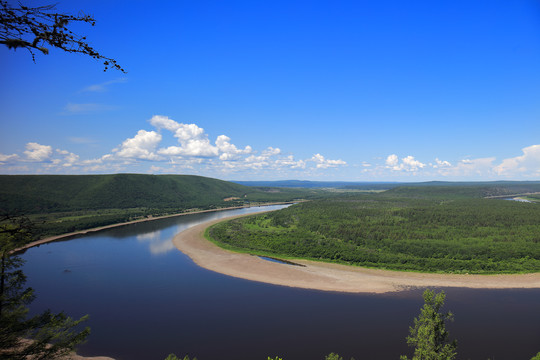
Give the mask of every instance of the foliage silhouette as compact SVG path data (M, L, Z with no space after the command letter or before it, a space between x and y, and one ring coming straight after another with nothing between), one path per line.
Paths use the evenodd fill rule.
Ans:
M0 0L0 43L14 50L21 48L29 51L34 62L36 51L43 54L49 54L49 47L56 48L69 53L77 53L89 56L97 60L103 61L104 71L112 68L125 73L124 69L113 59L101 54L86 42L86 37L78 35L71 31L68 26L74 22L85 23L95 26L95 19L88 15L74 15L56 12L56 4L32 7L25 6L20 3L16 6L12 6L7 0Z
M62 313L54 314L50 311L28 318L28 306L34 299L33 289L24 287L26 278L20 268L24 262L21 258L13 254L13 250L25 242L26 238L31 236L31 225L26 218L13 218L5 215L0 221L0 359L19 360L31 359L35 360L56 359L66 355L73 351L76 345L84 341L90 331L88 327L81 330L80 324L86 320L87 316L75 320Z

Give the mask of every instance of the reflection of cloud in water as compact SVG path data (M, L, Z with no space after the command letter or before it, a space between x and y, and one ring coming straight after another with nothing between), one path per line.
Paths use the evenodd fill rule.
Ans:
M121 238L135 236L139 243L148 243L148 247L151 254L155 255L159 255L167 253L176 249L172 241L173 237L177 234L189 228L211 220L219 219L233 215L237 215L255 213L264 210L281 209L289 205L278 205L269 207L254 207L228 211L219 211L207 213L195 214L191 214L184 216L166 218L149 222L134 224L126 227L115 229L111 229L109 236L117 237ZM148 230L142 233L143 229Z
M156 231L150 232L142 234L136 236L137 240L142 243L147 242L149 243L149 249L152 255L156 255L163 254L175 249L172 239L168 238L164 239L161 239L161 229Z
M161 231L159 230L155 231L154 231L141 234L137 235L136 237L139 242L160 240L160 237Z
M150 251L153 255L163 254L168 252L172 250L176 250L176 248L173 243L171 238L163 241L156 242L152 242L149 247Z

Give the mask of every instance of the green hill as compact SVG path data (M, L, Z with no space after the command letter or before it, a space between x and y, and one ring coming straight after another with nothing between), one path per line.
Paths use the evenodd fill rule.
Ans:
M0 176L0 201L2 210L9 213L22 213L26 214L48 212L80 210L147 208L179 208L202 207L221 204L224 199L234 197L243 197L254 190L244 186L220 180L196 176L180 175L151 175L129 174L115 174L113 175L75 175L71 176L55 175L14 175Z
M255 188L220 180L198 176L181 175L110 174L112 175L0 175L0 213L12 216L27 215L36 225L36 235L41 236L58 234L142 218L182 212L192 209L204 210L243 205L247 202L251 203L284 201L317 196L317 191L302 189Z

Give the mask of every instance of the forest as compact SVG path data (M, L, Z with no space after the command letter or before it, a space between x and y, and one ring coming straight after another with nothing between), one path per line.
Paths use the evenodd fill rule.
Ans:
M536 272L540 271L540 202L527 203L482 197L501 193L506 190L473 186L423 186L419 187L400 187L376 194L364 194L350 193L335 198L310 201L294 205L282 210L219 223L207 230L207 236L221 246L255 254L287 258L301 258L368 267L397 270L454 273L486 274Z
M0 175L0 215L11 217L24 216L31 220L35 227L33 232L36 238L60 234L144 218L202 210L220 209L221 208L316 198L320 198L324 192L316 189L290 189L284 188L250 187L216 179L197 176L183 175L110 174L112 175Z

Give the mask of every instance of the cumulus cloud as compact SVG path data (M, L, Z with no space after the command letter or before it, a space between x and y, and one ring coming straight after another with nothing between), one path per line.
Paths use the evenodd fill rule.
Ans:
M150 124L159 129L165 129L174 132L180 127L179 123L171 119L166 116L156 115L155 115L149 120Z
M171 156L206 157L214 157L219 155L219 149L211 144L209 139L203 128L198 127L196 124L187 124L179 123L165 116L156 115L150 119L150 123L158 129L165 129L171 131L178 140L181 146L172 146L158 150L159 154Z
M305 169L306 167L306 161L304 160L295 160L293 155L288 155L288 156L276 160L276 164L293 169Z
M452 164L450 162L446 161L442 161L437 158L435 160L435 164L432 165L434 169L435 168L447 168L452 166Z
M219 157L220 160L227 161L237 159L239 155L244 154L249 154L252 152L252 148L250 146L246 146L243 150L239 149L233 144L230 143L230 138L224 135L219 135L215 143L218 149L222 153Z
M426 166L425 164L417 160L412 156L408 156L402 159L402 164L404 168L408 171L415 171Z
M339 159L340 160L335 160L327 159L322 155L318 153L314 155L313 156L310 160L316 163L316 168L323 169L345 165L348 164L344 161Z
M47 145L43 145L33 142L29 142L26 146L26 151L24 153L29 161L40 162L46 161L50 158L53 152L52 147Z
M501 164L495 167L494 170L498 175L513 175L527 173L531 176L540 176L540 145L531 145L533 146L526 147L522 149L522 155L512 158L504 159Z
M58 154L63 156L63 159L58 159L60 164L65 167L70 167L76 164L79 160L79 156L73 153L66 150L62 150L58 149L56 151Z
M126 139L109 153L94 159L80 159L78 155L67 150L57 149L33 142L27 144L24 153L16 154L0 154L0 170L6 172L13 171L23 163L33 172L106 172L131 171L168 173L169 172L181 172L205 175L239 173L279 176L295 176L296 172L303 175L315 174L315 170L324 170L350 165L341 159L329 159L319 153L307 158L299 159L275 146L269 146L258 151L250 146L236 146L228 135L218 135L213 142L204 129L196 124L180 123L166 116L155 115L149 121L155 130L140 130L132 137ZM393 154L378 159L372 164L362 161L352 164L351 169L357 169L358 173L380 179L401 177L431 179L446 177L460 179L526 178L540 177L540 145L533 145L524 148L519 156L511 157L498 161L493 157L442 160L438 158L425 163L410 155L403 157ZM96 143L95 141L83 138L69 138L70 142L80 144Z
M397 166L399 161L398 157L396 154L392 154L387 157L385 162L387 166L392 167Z
M149 160L159 160L160 158L155 152L156 148L161 141L162 137L159 133L152 131L139 130L135 137L126 139L120 146L119 148L113 150L118 157Z
M425 167L425 164L417 160L411 155L405 157L401 159L401 163L400 164L399 159L396 154L392 154L387 157L385 162L386 166L394 171L402 171L415 172Z

